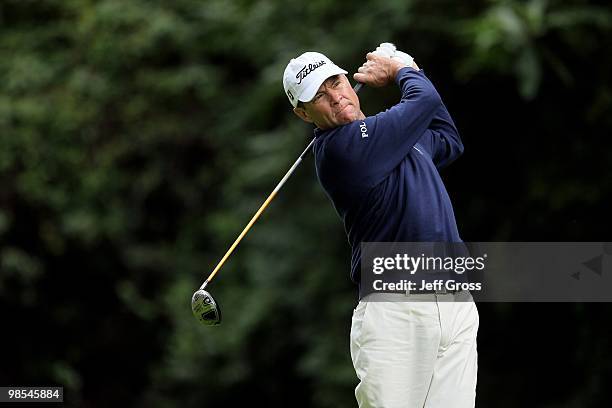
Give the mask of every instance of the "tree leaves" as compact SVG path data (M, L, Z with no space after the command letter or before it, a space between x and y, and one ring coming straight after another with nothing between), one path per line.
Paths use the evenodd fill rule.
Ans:
M478 240L540 238L591 240L606 231L606 223L583 214L606 214L611 188L608 178L610 117L610 10L584 1L495 1L477 2L375 1L355 2L140 0L5 1L0 4L0 304L7 330L2 343L13 354L3 359L0 380L4 384L59 383L65 385L67 406L222 406L243 405L247 394L266 406L353 406L356 380L348 355L350 315L356 299L355 288L348 280L350 254L342 225L317 181L311 157L306 159L210 285L227 321L214 330L198 326L189 309L190 298L311 138L312 129L295 118L282 90L281 74L288 60L306 50L320 50L351 72L361 64L367 51L388 40L416 57L440 92L466 141L466 155L445 178L463 235ZM366 89L360 96L367 114L396 102L397 89L380 92ZM519 316L506 309L489 313L503 321ZM484 390L483 401L496 401L496 390ZM508 378L525 375L508 370ZM112 378L100 374L113 368Z

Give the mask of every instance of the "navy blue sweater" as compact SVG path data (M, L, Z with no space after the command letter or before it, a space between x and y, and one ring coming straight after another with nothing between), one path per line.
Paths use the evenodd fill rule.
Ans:
M352 249L351 278L355 283L359 283L361 254L361 242L461 242L450 199L437 170L454 161L463 151L463 146L455 126L437 91L421 70L417 71L411 68L403 68L397 74L396 81L402 92L401 102L386 111L339 127L323 131L315 128L316 141L314 147L317 174L320 182L342 220Z

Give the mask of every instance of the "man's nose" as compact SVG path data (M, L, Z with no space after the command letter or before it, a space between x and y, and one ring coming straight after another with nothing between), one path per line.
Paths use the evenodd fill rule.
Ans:
M330 98L330 102L334 104L338 104L342 99L343 98L341 92L333 90L329 92Z

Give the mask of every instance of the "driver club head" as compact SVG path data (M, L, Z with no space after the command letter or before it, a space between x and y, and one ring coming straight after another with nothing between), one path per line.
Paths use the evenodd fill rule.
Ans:
M210 293L202 289L200 289L193 294L191 303L192 307L192 311L194 315L202 324L210 326L219 325L221 322L221 311L219 306Z

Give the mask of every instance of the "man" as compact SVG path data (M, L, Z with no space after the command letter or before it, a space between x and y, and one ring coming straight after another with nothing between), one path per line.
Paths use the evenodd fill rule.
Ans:
M316 126L314 151L318 178L342 220L352 249L351 279L360 284L361 242L461 242L449 197L438 171L462 154L463 146L453 122L433 85L408 55L394 50L381 52L382 44L375 52L366 54L367 60L353 77L356 81L371 87L381 87L396 82L402 94L401 101L386 111L367 117L361 112L359 99L346 77L347 73L321 53L307 52L289 62L283 77L284 88L297 116ZM478 314L470 296L468 302L453 301L455 294L424 292L407 294L398 302L377 302L361 299L353 314L351 333L351 357L360 382L355 391L359 407L428 407L461 408L474 406L477 368L476 336L478 327Z

